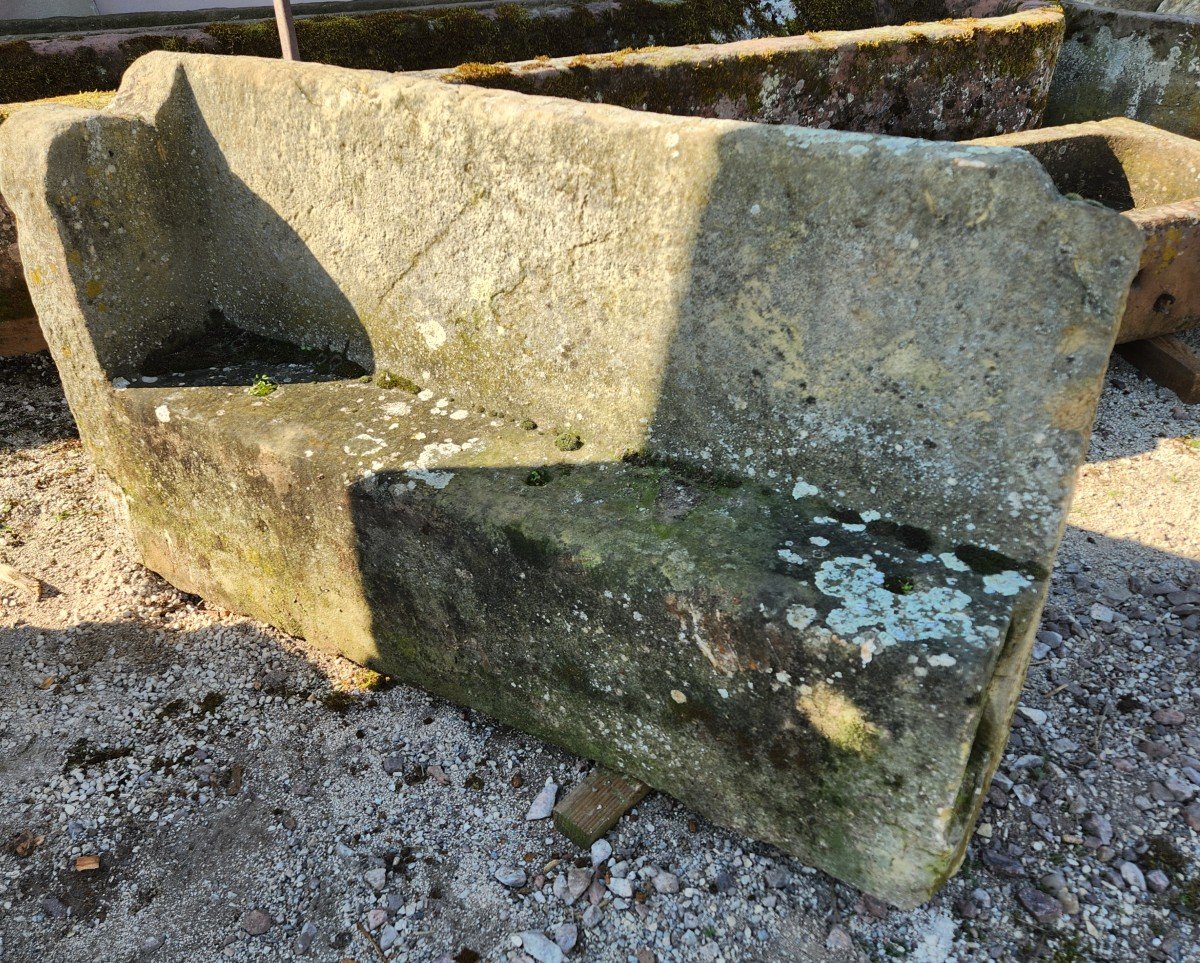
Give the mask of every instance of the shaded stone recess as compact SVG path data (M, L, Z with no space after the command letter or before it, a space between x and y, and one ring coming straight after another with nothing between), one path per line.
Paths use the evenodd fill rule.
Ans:
M1196 100L1200 77L1200 20L1193 15L1182 16L1131 7L1115 3L1095 5L1075 0L1065 0L1066 34L1052 84L1045 119L1048 126L1125 116L1189 137L1200 137L1200 101Z
M918 904L957 866L1006 732L1141 235L1118 213L1061 198L1036 160L1022 151L663 115L331 67L157 53L139 61L105 113L51 107L20 113L0 130L0 186L19 214L32 291L82 434L150 566L173 582L619 769L903 907Z
M719 45L662 48L506 64L469 63L448 71L428 71L423 75L443 80L668 113L959 140L1023 129L1040 123L1062 35L1062 14L1057 8L1037 7L1011 16L848 31L829 31L794 37L758 39Z
M1129 342L1185 330L1200 325L1200 142L1121 117L1103 121L1040 129L981 139L976 143L1024 148L1038 158L1061 192L1082 196L1123 213L1144 232L1145 241L1140 268L1132 284L1117 342Z

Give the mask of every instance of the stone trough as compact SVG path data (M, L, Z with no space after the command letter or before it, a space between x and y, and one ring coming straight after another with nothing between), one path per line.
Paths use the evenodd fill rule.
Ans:
M1031 152L1048 172L1060 191L1081 196L1124 213L1143 232L1146 242L1139 271L1134 278L1117 342L1130 342L1178 332L1200 324L1200 142L1119 117L1107 120L1010 134L978 140L980 144L1017 147Z
M1192 0L1108 0L1102 3L1064 0L1066 35L1058 61L1046 113L1046 123L1058 125L1123 116L1189 137L1200 137L1200 6Z
M503 64L468 63L449 70L430 70L419 74L433 79L561 97L665 113L958 140L1022 130L1040 125L1062 36L1063 18L1059 7L1031 2L1018 12L986 19L963 19L746 40L733 43L662 47Z
M919 904L956 868L1002 748L1142 235L1125 216L1060 196L1036 160L1022 151L658 114L326 66L155 53L138 62L105 112L53 106L20 112L0 129L0 185L17 215L31 291L81 432L148 566L176 584L643 780L724 825L773 843L901 907Z

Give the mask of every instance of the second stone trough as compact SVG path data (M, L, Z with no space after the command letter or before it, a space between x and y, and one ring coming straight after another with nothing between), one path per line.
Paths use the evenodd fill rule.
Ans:
M958 864L1004 742L1120 314L1143 242L1122 215L1060 196L1040 165L1024 151L656 114L334 67L156 53L138 62L105 112L47 106L18 113L0 129L0 186L16 214L31 291L86 446L107 480L146 564L175 584L644 780L720 823L772 843L901 907L921 903Z

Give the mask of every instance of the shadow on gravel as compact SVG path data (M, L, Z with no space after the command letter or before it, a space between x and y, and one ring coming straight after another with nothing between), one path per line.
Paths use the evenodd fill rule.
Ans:
M47 443L77 438L78 432L64 397L56 370L48 352L0 358L0 451L33 448Z

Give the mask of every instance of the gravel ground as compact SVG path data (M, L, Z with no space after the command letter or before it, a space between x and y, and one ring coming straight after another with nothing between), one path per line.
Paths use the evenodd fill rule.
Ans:
M138 564L112 523L47 358L0 359L0 559L50 586L41 601L0 585L0 960L23 961L434 960L764 961L1200 960L1200 687L1200 406L1186 408L1115 359L1015 728L963 870L924 909L898 913L775 850L714 827L671 799L653 794L589 855L526 813L548 779L566 790L586 772L586 762L536 741L177 591Z

